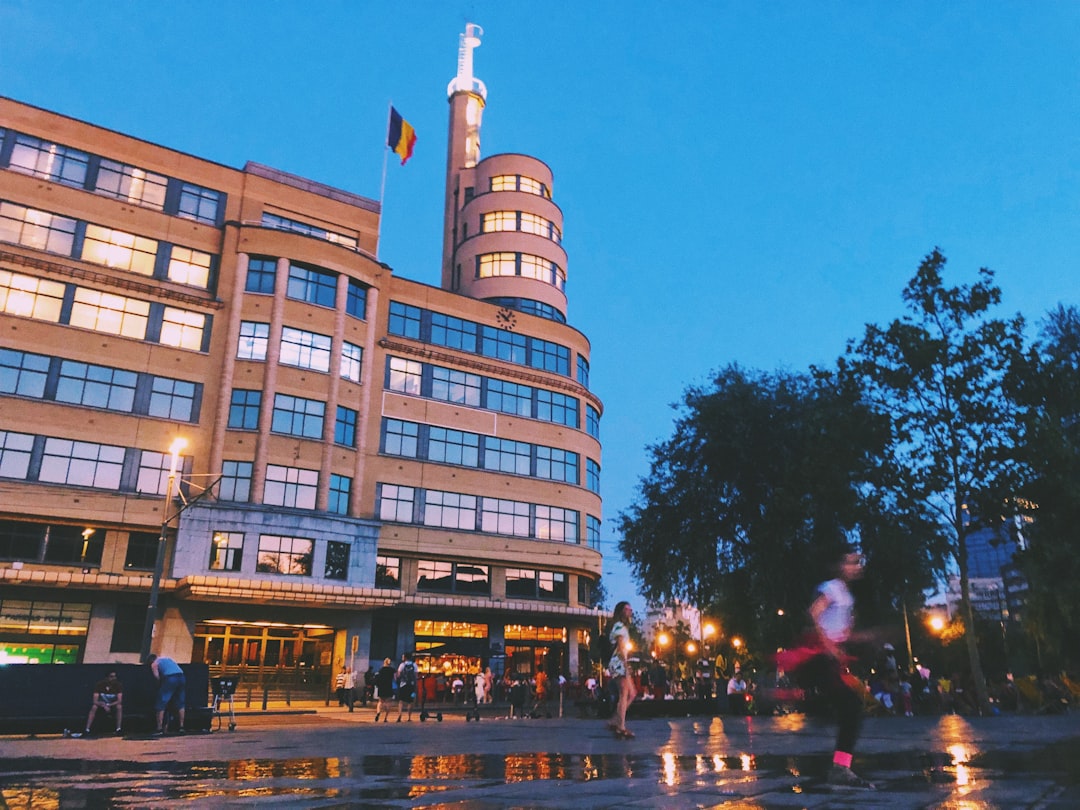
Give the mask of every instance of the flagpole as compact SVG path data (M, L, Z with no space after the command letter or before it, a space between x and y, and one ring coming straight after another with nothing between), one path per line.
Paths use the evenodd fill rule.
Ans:
M379 200L380 209L377 230L376 255L377 260L381 245L381 230L383 215L383 209L387 171L389 147L388 141L384 136L384 157L383 161ZM387 122L386 129L388 135L392 114L392 99L388 104Z

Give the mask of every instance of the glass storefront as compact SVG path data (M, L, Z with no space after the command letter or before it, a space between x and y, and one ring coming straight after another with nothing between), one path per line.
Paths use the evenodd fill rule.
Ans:
M0 603L0 664L33 663L78 663L81 659L90 620L91 608L90 603L73 603L27 600L3 599Z
M324 694L330 680L335 629L321 625L292 625L268 622L243 623L226 620L210 620L196 625L191 662L208 664L212 677L223 675L239 675L243 686L288 690L319 695Z

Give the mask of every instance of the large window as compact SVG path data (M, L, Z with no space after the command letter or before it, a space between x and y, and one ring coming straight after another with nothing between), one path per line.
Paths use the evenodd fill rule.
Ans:
M587 388L588 388L589 384L590 368L588 360L583 356L579 354L577 357L577 379L580 384Z
M56 282L24 275L0 269L0 311L8 314L59 323L65 288L63 284Z
M168 178L136 167L103 158L100 162L94 192L138 205L163 210L165 202Z
M160 330L159 343L198 352L202 348L206 326L206 316L200 313L189 311L167 306L162 309L162 320Z
M591 459L586 459L586 487L591 491L599 493L600 489L600 467L598 463Z
M260 573L265 573L300 576L311 576L313 559L313 540L306 538L289 537L273 535L260 535L256 571Z
M328 511L335 514L345 515L349 514L352 485L352 477L331 473L329 486Z
M579 484L579 458L578 454L563 449L540 446L536 446L536 477L573 484Z
M212 258L211 254L188 248L177 246L171 246L167 275L168 279L175 282L205 289L208 287Z
M415 423L386 418L383 423L383 443L382 452L391 455L413 458L417 457L418 447L419 425Z
M60 370L56 391L56 401L86 406L129 412L133 410L138 375L133 372L68 360L63 360L60 364Z
M579 428L578 400L573 397L544 389L536 389L536 417L542 420L564 425L575 428Z
M544 599L556 600L564 602L568 600L568 585L566 575L560 572L544 571L529 569L506 569L506 593L509 598Z
M275 289L276 279L276 259L271 258L254 256L250 257L245 282L245 291L250 293L273 294Z
M30 208L10 202L0 202L0 241L6 242L61 255L71 256L73 251L76 220L41 210Z
M380 555L376 557L375 587L380 588L397 589L401 588L401 558Z
M336 290L337 278L335 274L316 268L290 263L287 290L288 298L304 301L326 307L334 307Z
M432 461L470 467L479 467L479 435L437 426L431 426L428 431L427 459Z
M390 305L388 330L390 334L417 339L421 337L422 310L418 307L393 301Z
M325 402L282 394L275 394L271 428L272 432L312 439L322 439L325 408Z
M388 375L387 386L389 390L417 396L421 394L422 373L423 365L419 362L391 356L388 360Z
M245 503L250 501L250 493L253 467L252 462L245 461L226 460L222 461L222 476L218 491L219 500Z
M331 337L288 327L284 327L282 331L280 360L282 364L324 372L328 372L330 368L331 346Z
M533 408L533 389L528 386L496 379L488 379L484 407L488 409L506 413L524 416L531 416Z
M307 223L270 213L264 212L262 216L261 224L266 227L298 233L322 239L354 249L358 249L358 241L356 237L350 236Z
M490 578L489 567L470 563L457 563L420 560L418 564L418 572L417 591L490 595Z
M70 325L105 333L118 335L141 340L145 338L149 319L150 307L148 302L80 287L76 289L70 317Z
M240 327L240 332L238 344L237 358L242 359L263 361L266 359L269 333L269 324L265 323L242 321Z
M343 342L339 373L342 378L358 383L361 382L361 375L363 352L362 347L356 345L348 342Z
M0 477L24 480L28 477L30 463L34 442L34 435L5 431L0 431Z
M481 402L481 389L482 377L478 375L437 366L433 366L432 371L432 386L431 397L438 400L478 407Z
M493 437L488 436L484 441L484 469L523 475L530 475L532 445L527 443Z
M452 316L437 312L431 312L431 343L473 353L477 352L477 343L478 327L476 323Z
M187 182L183 182L180 187L177 216L213 225L217 224L222 195L216 191Z
M315 509L318 480L318 471L277 465L267 465L263 502L268 505L305 509Z
M481 527L482 531L490 533L526 537L530 537L530 509L528 503L504 499L485 497L482 501L482 518Z
M366 319L367 293L367 287L350 278L347 283L346 298L346 312L347 314L360 319Z
M474 531L476 527L477 496L429 490L425 493L424 516L424 525L444 528Z
M229 571L236 572L241 570L244 536L242 532L229 532L215 531L212 537L209 565L209 570Z
M498 175L491 178L489 184L490 191L518 191L538 195L550 199L551 195L550 187L538 180L524 175Z
M45 543L44 562L75 565L101 565L106 530L100 528L64 525L51 525L48 530Z
M124 568L127 570L154 570L156 563L159 540L159 534L151 532L129 532Z
M542 505L536 505L536 524L535 535L538 539L559 541L571 543L578 543L578 512L558 507Z
M150 416L165 418L176 421L192 421L195 405L195 399L198 388L195 383L161 377L154 377L151 386L151 391L148 412Z
M258 422L261 404L261 390L233 389L232 393L228 420L227 425L228 429L254 430L258 429Z
M357 411L346 407L338 405L336 410L335 431L334 440L336 444L352 447L356 446L356 439Z
M600 429L600 415L597 409L587 403L585 408L586 414L586 430L589 435L599 439Z
M586 515L586 542L591 548L600 549L601 522L599 518L591 515Z
M26 135L18 134L15 138L9 167L14 170L71 186L84 187L89 161L89 155L81 151Z
M415 488L390 484L381 484L377 487L379 492L377 509L380 520L395 522L412 523L415 497Z
M348 575L350 552L350 543L338 541L327 541L324 574L324 578L338 580L348 580Z
M125 452L123 447L49 437L45 439L43 456L38 481L115 490L119 489Z
M491 357L525 366L527 359L527 340L525 336L517 333L485 326L482 331L481 352L484 356Z
M126 232L97 225L87 223L81 258L86 261L151 277L153 273L158 245L158 241Z
M569 348L545 340L533 339L528 363L533 367L565 375L569 375Z

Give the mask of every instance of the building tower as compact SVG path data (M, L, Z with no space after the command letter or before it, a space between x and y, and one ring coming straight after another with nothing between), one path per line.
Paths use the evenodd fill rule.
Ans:
M457 74L447 87L450 107L447 162L442 279L443 288L463 295L561 322L566 323L566 254L562 246L562 213L552 199L552 174L547 165L534 157L518 154L502 154L480 159L480 127L487 94L485 84L473 76L473 50L480 45L481 28L470 23L460 38Z

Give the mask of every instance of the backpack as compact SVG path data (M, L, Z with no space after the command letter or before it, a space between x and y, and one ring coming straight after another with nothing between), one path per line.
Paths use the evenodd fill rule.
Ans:
M613 656L615 651L613 641L612 643L610 632L612 628L609 626L601 633L597 639L597 648L599 656L599 661L602 665L606 666Z
M415 663L406 661L403 670L403 684L411 689L415 687L417 680Z

